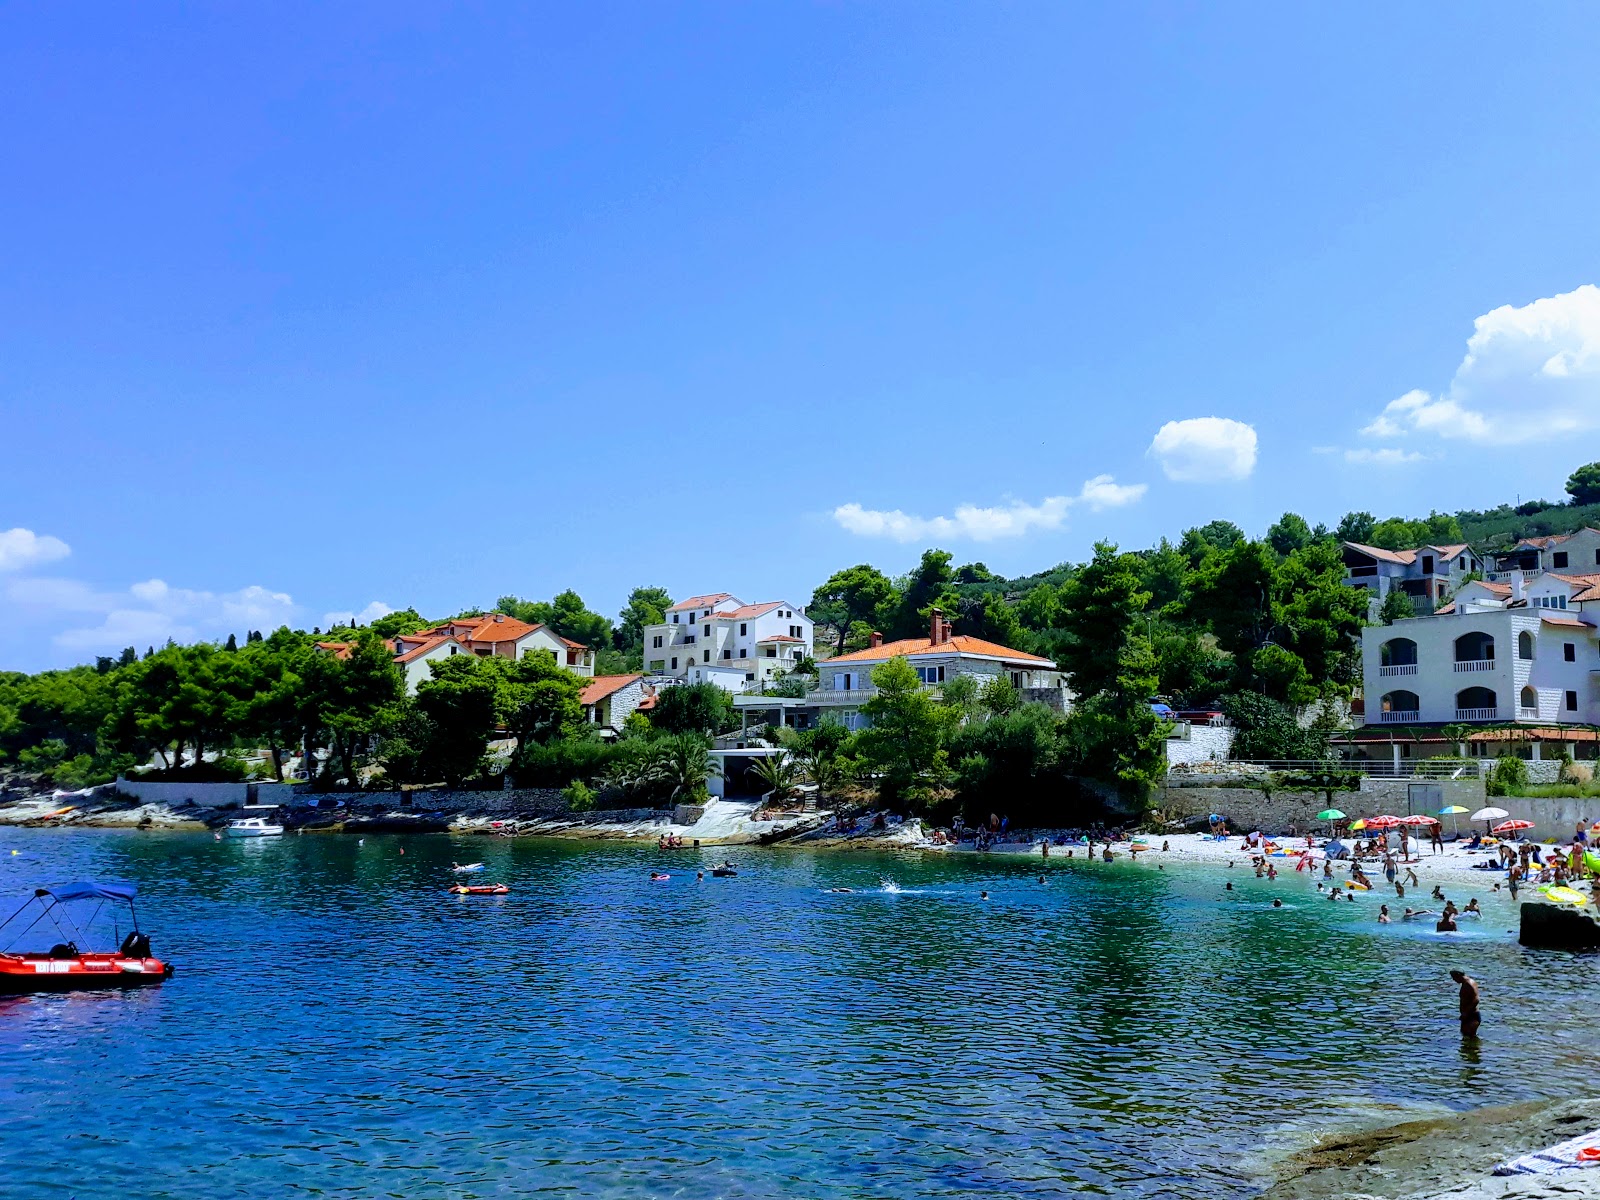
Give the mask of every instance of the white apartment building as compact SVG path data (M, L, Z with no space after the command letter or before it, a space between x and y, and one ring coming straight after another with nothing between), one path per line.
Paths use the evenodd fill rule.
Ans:
M1463 544L1428 546L1396 551L1346 541L1341 548L1346 571L1345 584L1367 588L1374 606L1380 604L1390 591L1398 589L1410 597L1417 612L1431 612L1459 587L1469 574L1481 570L1483 565L1470 546Z
M1373 626L1363 630L1363 668L1367 725L1434 725L1468 723L1600 724L1600 638L1594 625L1600 614L1581 612L1570 601L1568 609L1489 600L1462 602L1460 611L1398 621L1391 626Z
M730 593L714 593L681 600L666 611L664 622L643 629L645 670L689 682L712 682L731 692L758 691L774 679L790 673L802 660L813 658L813 623L800 606L782 600L747 604Z

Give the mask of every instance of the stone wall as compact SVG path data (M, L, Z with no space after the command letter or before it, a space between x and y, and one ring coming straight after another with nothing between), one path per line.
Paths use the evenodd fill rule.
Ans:
M1226 761L1230 756L1236 730L1225 726L1191 725L1187 739L1170 738L1165 742L1168 766L1208 762Z
M269 783L183 782L149 781L119 776L114 786L118 794L141 802L179 807L190 804L206 807L242 806L247 803L269 805L295 803L294 785Z
M295 803L319 807L335 807L352 804L425 812L440 811L475 816L549 817L567 814L568 804L559 789L518 789L491 791L460 791L421 789L401 791L346 792L320 793L307 791L296 794Z
M1269 833L1284 833L1291 824L1301 832L1315 825L1314 814L1329 807L1328 793L1323 791L1275 791L1270 794L1257 789L1233 787L1168 787L1160 790L1158 807L1173 819L1187 820L1219 813L1227 817L1231 830L1243 832L1259 829ZM1359 811L1360 793L1335 790L1331 806L1355 816Z

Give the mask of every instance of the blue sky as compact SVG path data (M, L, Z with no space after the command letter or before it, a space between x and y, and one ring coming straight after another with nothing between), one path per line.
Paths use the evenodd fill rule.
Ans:
M3 263L0 273L0 668L36 669L148 643L412 604L429 614L572 587L610 614L635 584L803 601L831 570L863 560L903 571L929 543L1015 574L1082 557L1099 537L1134 547L1219 516L1257 532L1286 508L1326 522L1355 507L1387 516L1559 494L1571 468L1600 454L1600 223L1596 223L1600 32L1591 7L1135 5L415 6L389 3L292 10L262 6L10 7L0 17Z

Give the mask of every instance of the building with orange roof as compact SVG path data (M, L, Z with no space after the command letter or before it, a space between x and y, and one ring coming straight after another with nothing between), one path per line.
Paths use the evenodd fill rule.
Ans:
M1008 680L1025 698L1065 709L1071 702L1062 672L1051 659L956 632L940 609L931 611L928 636L887 642L876 632L866 648L819 662L818 686L802 698L736 695L734 705L745 714L775 711L778 717L768 723L804 725L825 715L856 729L867 724L861 707L876 694L871 671L898 656L906 659L927 689L938 689L955 677L970 676L982 684L996 678Z
M430 663L462 652L482 657L496 656L519 659L531 650L549 651L560 665L580 676L591 677L594 672L594 653L591 648L556 634L546 626L527 623L499 612L472 617L456 618L415 634L397 635L388 640L396 662L405 672L407 694L414 694L419 683L431 677Z
M1373 610L1378 608L1391 591L1399 590L1409 597L1418 613L1430 613L1484 566L1479 557L1467 544L1426 546L1403 550L1390 550L1354 542L1343 542L1341 551L1346 570L1345 583L1368 589Z
M641 708L647 699L653 699L656 690L641 673L593 677L585 687L580 697L586 721L597 728L605 737L620 733L629 715Z
M355 644L350 642L319 641L314 644L314 648L317 652L330 655L339 660L344 661L349 659Z
M692 683L709 682L735 693L758 691L813 657L813 624L801 606L782 600L748 604L731 593L709 593L680 600L667 609L662 622L643 629L645 666L649 673Z

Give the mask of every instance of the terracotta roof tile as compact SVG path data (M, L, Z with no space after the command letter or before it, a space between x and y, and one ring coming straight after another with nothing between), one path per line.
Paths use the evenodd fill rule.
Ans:
M397 656L394 661L398 663L408 663L417 659L437 648L448 643L460 644L455 638L448 635L441 635L424 639L412 648ZM412 637L406 637L407 642L417 640Z
M955 653L1003 659L1055 669L1055 664L1050 660L970 636L954 635L947 642L936 644L929 638L906 639L886 643L879 647L852 652L825 660L827 664L846 662L882 662L894 657Z
M324 652L331 654L338 660L348 660L354 647L354 643L346 642L315 642L315 648Z
M673 604L666 611L670 612L713 607L720 602L737 598L728 593L715 593L691 597Z
M643 678L642 674L625 674L619 675L593 677L587 684L580 695L580 702L584 705L591 705Z

